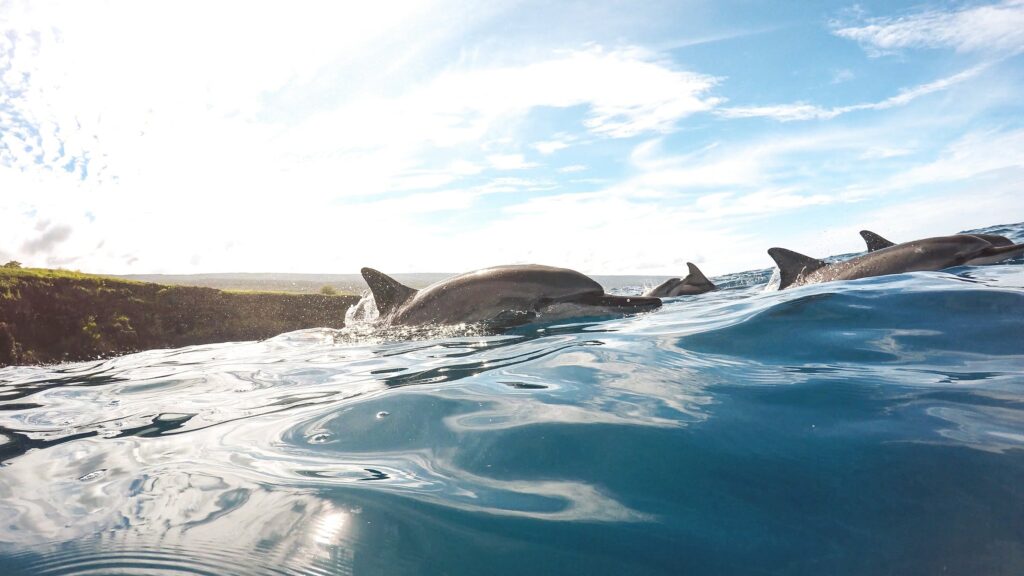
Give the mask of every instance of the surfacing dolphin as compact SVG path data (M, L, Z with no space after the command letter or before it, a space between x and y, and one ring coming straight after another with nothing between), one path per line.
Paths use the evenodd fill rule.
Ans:
M1000 257L1005 258L1024 254L1024 245L996 246L981 237L970 235L956 235L923 239L879 249L845 261L830 264L783 248L770 248L768 252L780 269L780 290L794 286L838 280L846 280L916 271L933 271L960 265L979 258Z
M660 298L699 294L718 289L699 269L695 264L687 262L689 273L684 279L672 278L646 292L643 296L650 297L658 297Z
M420 290L413 289L374 269L362 268L361 273L372 293L379 312L379 323L386 325L445 325L483 323L495 328L505 328L537 321L547 321L578 317L634 314L656 309L662 305L659 298L610 295L594 280L574 270L538 265L512 265L488 268L448 278Z
M868 230L863 230L859 233L865 241L868 251L871 252L897 245L896 244L873 232ZM1009 246L1013 245L1013 241L1004 236L991 234L968 234L987 241L994 246ZM999 255L988 257L976 258L964 263L968 265L984 265L997 263L1004 260L1015 257L1012 253L1008 255Z

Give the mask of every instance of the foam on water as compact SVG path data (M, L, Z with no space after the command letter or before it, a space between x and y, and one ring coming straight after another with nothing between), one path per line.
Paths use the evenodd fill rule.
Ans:
M345 330L309 329L262 341L157 350L97 362L0 369L0 574L569 574L846 574L1021 573L1024 569L1024 316L1024 265L1012 263L765 291L769 270L719 277L720 292L668 300L662 310L644 316L521 327L497 336L469 328L374 331L372 306L354 307ZM993 232L1024 236L1021 224Z

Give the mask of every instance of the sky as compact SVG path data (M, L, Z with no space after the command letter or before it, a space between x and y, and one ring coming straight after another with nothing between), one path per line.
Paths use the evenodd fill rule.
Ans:
M682 275L689 260L711 275L770 267L766 249L777 245L818 257L864 249L858 231L867 227L897 242L1024 219L1024 2L783 2L708 0L663 2L419 1L407 2L0 1L0 261L112 274L243 272L355 273L363 265L389 272L460 272L498 264L535 263L573 268L591 274Z

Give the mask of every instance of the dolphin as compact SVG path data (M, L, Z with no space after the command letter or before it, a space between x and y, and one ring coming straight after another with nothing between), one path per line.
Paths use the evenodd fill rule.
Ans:
M879 249L845 261L830 264L786 249L774 247L768 250L769 255L774 259L780 270L780 290L793 286L838 280L846 280L916 271L933 271L960 265L979 258L1000 257L1005 258L1024 254L1024 244L1004 246L995 246L989 241L974 235L955 235L923 239Z
M863 230L859 233L865 241L869 252L890 247L896 244L869 230ZM1008 246L1013 245L1013 241L1004 236L991 234L968 234L983 239L989 242L994 246ZM1015 257L1012 253L1009 255L999 255L988 257L976 258L964 263L968 265L984 265L997 263L1004 260Z
M689 273L684 279L672 278L653 288L644 294L645 297L670 297L699 294L718 289L699 269L695 264L687 262Z
M606 293L600 284L581 273L568 269L539 265L509 265L483 269L448 278L420 290L415 290L374 269L362 268L361 273L372 293L379 312L379 323L387 326L404 325L483 323L495 328L505 328L537 321L547 321L575 317L636 314L657 309L662 303L659 298L612 295Z

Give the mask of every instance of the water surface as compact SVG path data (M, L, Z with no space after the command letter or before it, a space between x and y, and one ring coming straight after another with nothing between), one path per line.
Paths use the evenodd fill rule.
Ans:
M668 300L663 309L648 315L519 328L501 336L447 329L406 341L360 328L297 331L265 341L158 350L95 362L0 369L0 574L1022 574L1024 562L1024 265L1013 263L766 291L770 270L718 277L719 292ZM1024 238L1024 224L988 230Z

